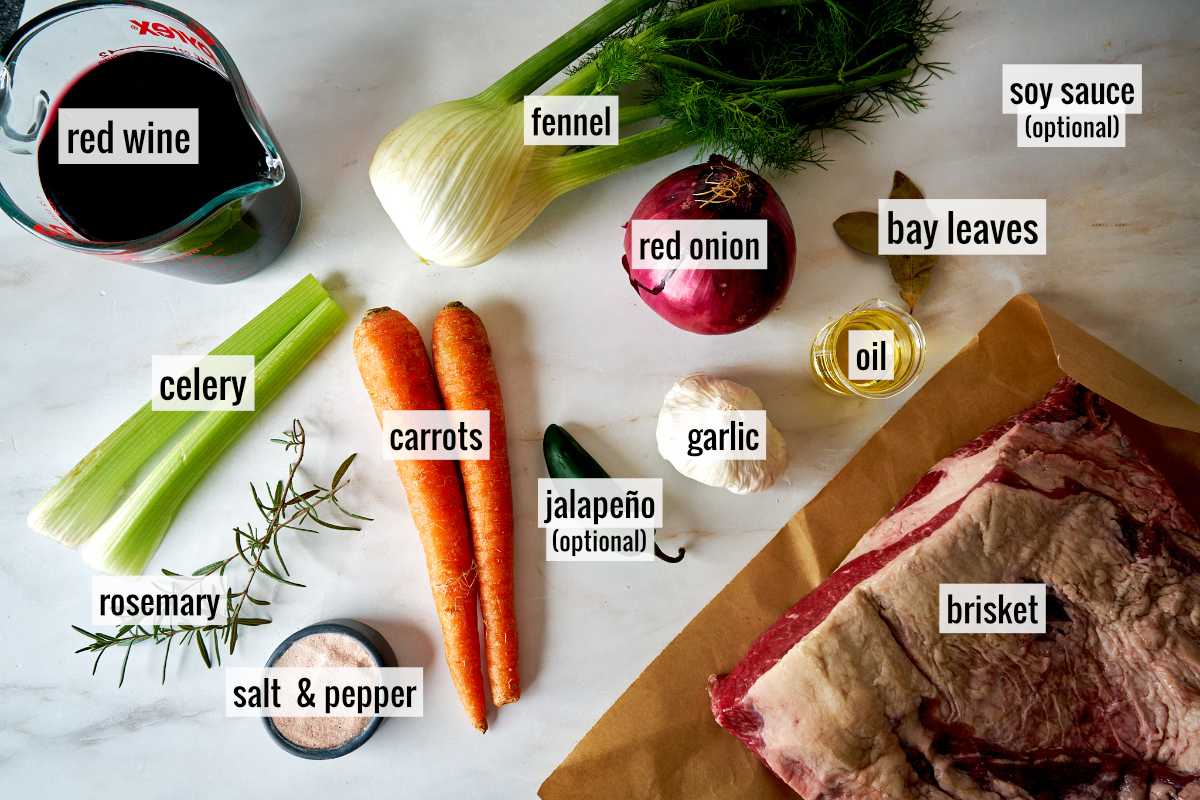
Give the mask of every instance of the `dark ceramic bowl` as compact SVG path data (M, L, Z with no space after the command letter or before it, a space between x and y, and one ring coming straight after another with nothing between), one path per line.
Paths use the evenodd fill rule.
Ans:
M337 633L349 636L362 644L371 655L376 664L383 667L397 667L398 663L394 652L384 637L375 629L356 620L348 619L334 619L308 626L296 631L280 643L271 654L266 664L268 668L272 667L289 647L299 639L321 633ZM300 746L283 736L275 726L272 717L262 718L269 735L285 751L302 758L320 760L339 758L359 748L372 737L385 718L377 716L372 718L365 729L352 739L334 748L316 749Z

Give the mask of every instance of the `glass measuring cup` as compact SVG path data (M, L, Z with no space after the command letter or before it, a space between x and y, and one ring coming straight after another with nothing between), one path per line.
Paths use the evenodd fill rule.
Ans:
M128 262L164 273L206 283L232 282L253 274L274 260L287 246L298 224L301 206L299 184L276 139L228 53L205 27L181 12L148 0L87 0L61 5L27 22L0 49L0 208L19 225L42 239L76 251ZM44 141L57 116L59 100L88 74L124 56L149 53L177 55L204 66L227 82L251 135L247 140L262 150L245 155L255 167L236 183L181 213L179 220L155 232L119 242L86 237L70 224L48 196L39 165L39 145L58 146ZM186 107L189 100L184 86L177 97L153 97L112 104L116 107ZM170 191L170 186L154 186L155 192ZM90 169L111 170L116 166L99 166ZM96 192L109 190L97 184Z

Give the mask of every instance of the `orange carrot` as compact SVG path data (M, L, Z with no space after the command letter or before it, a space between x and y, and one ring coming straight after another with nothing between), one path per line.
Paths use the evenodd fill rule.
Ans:
M507 452L504 407L487 333L480 318L461 303L450 303L439 312L433 327L432 346L435 371L448 410L488 410L490 414L490 458L486 460L462 460L460 464L480 581L479 597L484 625L484 649L492 698L496 707L519 700L518 643L513 584L513 513L511 479Z
M475 568L460 478L453 461L403 460L395 462L424 551L428 573L443 636L445 657L461 701L474 726L482 732L487 728L477 623ZM353 348L359 370L378 417L386 410L426 410L443 408L420 333L406 317L388 307L369 310L355 331Z

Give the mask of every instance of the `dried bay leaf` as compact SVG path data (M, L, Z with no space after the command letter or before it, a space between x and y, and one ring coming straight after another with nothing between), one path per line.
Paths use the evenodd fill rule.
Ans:
M893 279L900 289L900 295L911 313L929 285L933 270L939 260L936 255L892 255L886 257ZM873 212L850 212L839 217L834 223L835 230L844 243L857 251L870 255L879 255L878 244L878 215ZM894 172L892 188L889 197L893 199L924 199L923 191L906 175L898 170Z
M925 195L923 193L907 175L898 170L894 173L892 190L889 196L892 199L924 199Z
M835 230L839 236L847 245L856 250L867 255L878 256L878 215L874 212L850 212L839 217L834 223Z
M928 287L933 269L937 262L938 257L934 255L895 255L886 257L894 280L900 288L901 297L907 305L910 312L914 311L919 299ZM889 197L893 199L924 199L925 195L907 175L898 170L894 172L892 189Z
M886 257L894 280L900 289L900 295L906 304L910 313L915 310L917 302L928 287L938 257L933 255L895 255Z

